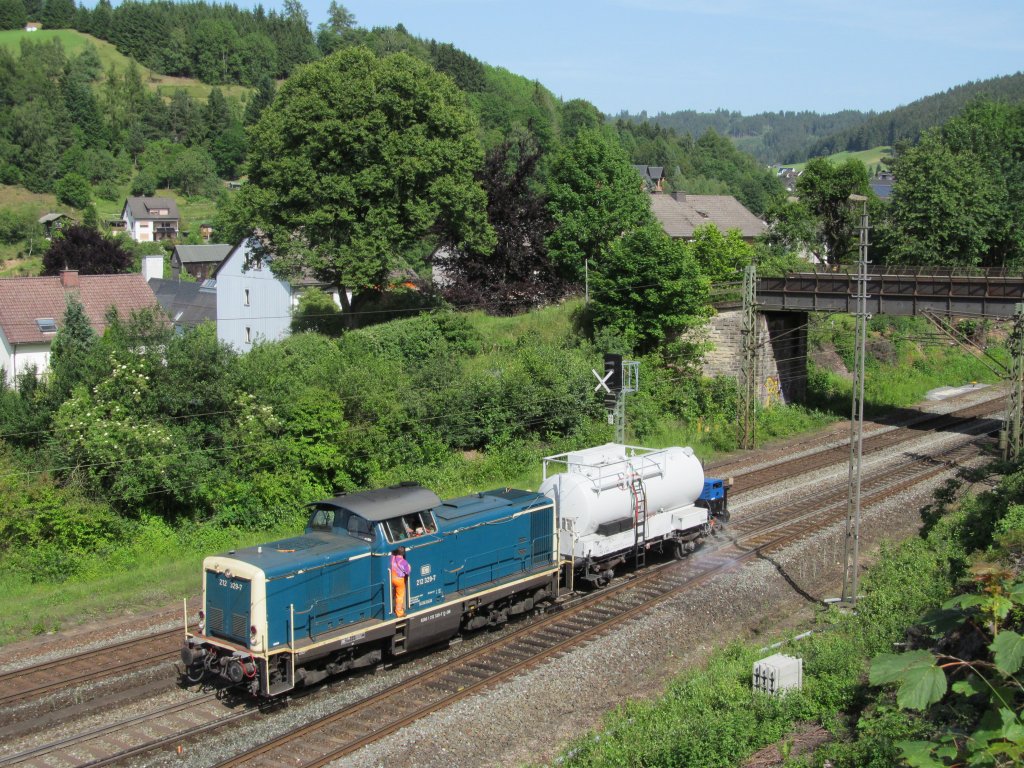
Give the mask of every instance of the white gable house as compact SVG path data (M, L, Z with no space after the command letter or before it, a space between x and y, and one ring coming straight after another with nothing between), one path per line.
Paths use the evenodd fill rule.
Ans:
M217 334L219 339L241 352L248 352L257 341L276 341L284 338L290 334L292 299L292 289L289 283L274 276L267 262L254 263L246 270L245 263L251 248L248 240L233 248L213 274L216 292Z
M146 242L176 238L178 236L180 217L176 202L172 198L154 197L127 197L122 213L124 228L132 239L138 242Z

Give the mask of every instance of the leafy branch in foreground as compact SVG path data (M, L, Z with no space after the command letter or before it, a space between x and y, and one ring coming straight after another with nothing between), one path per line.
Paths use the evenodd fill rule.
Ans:
M925 711L935 730L931 741L903 741L898 744L906 763L917 768L948 766L1017 766L1024 757L1024 723L1020 714L1024 703L1024 685L1018 675L1024 663L1024 638L1019 631L1024 623L1024 581L1016 580L1004 573L982 574L982 593L958 595L924 618L924 630L931 646L898 654L881 654L872 660L869 679L872 685L897 684L896 703L901 708Z

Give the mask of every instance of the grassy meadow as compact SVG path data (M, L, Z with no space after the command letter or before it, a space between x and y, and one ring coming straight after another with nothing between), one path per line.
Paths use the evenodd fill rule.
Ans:
M128 70L132 60L122 54L111 44L87 34L72 30L42 30L27 33L23 30L10 30L0 31L0 45L18 55L22 40L39 41L59 40L65 52L70 56L78 55L89 43L96 49L105 73L112 67L119 73ZM195 101L206 102L212 87L190 78L173 77L161 74L136 63L142 80L146 87L169 100L176 90L185 90ZM252 89L236 85L221 85L220 89L227 99L245 104Z
M891 156L893 149L889 146L879 146L870 149L857 152L842 152L829 156L828 159L835 163L842 163L851 158L861 160L872 171L876 166L881 165L884 171L888 169L885 159ZM799 171L804 169L808 163L797 163L790 166Z

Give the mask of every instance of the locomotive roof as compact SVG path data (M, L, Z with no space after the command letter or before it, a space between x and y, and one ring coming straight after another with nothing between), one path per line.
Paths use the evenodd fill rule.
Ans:
M440 498L432 491L413 482L385 488L344 495L316 502L310 506L328 505L348 510L371 522L378 522L406 514L428 510L441 504Z

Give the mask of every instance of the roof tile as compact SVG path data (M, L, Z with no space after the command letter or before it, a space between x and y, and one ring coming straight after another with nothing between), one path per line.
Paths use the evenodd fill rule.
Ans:
M134 311L159 306L154 294L141 275L135 273L111 275L80 275L78 288L64 289L60 276L0 278L0 329L9 342L14 344L43 343L52 340L54 334L41 332L36 322L37 318L54 318L59 328L63 323L68 293L77 292L92 328L101 335L106 328L105 315L110 306L115 306L121 315L127 317Z

